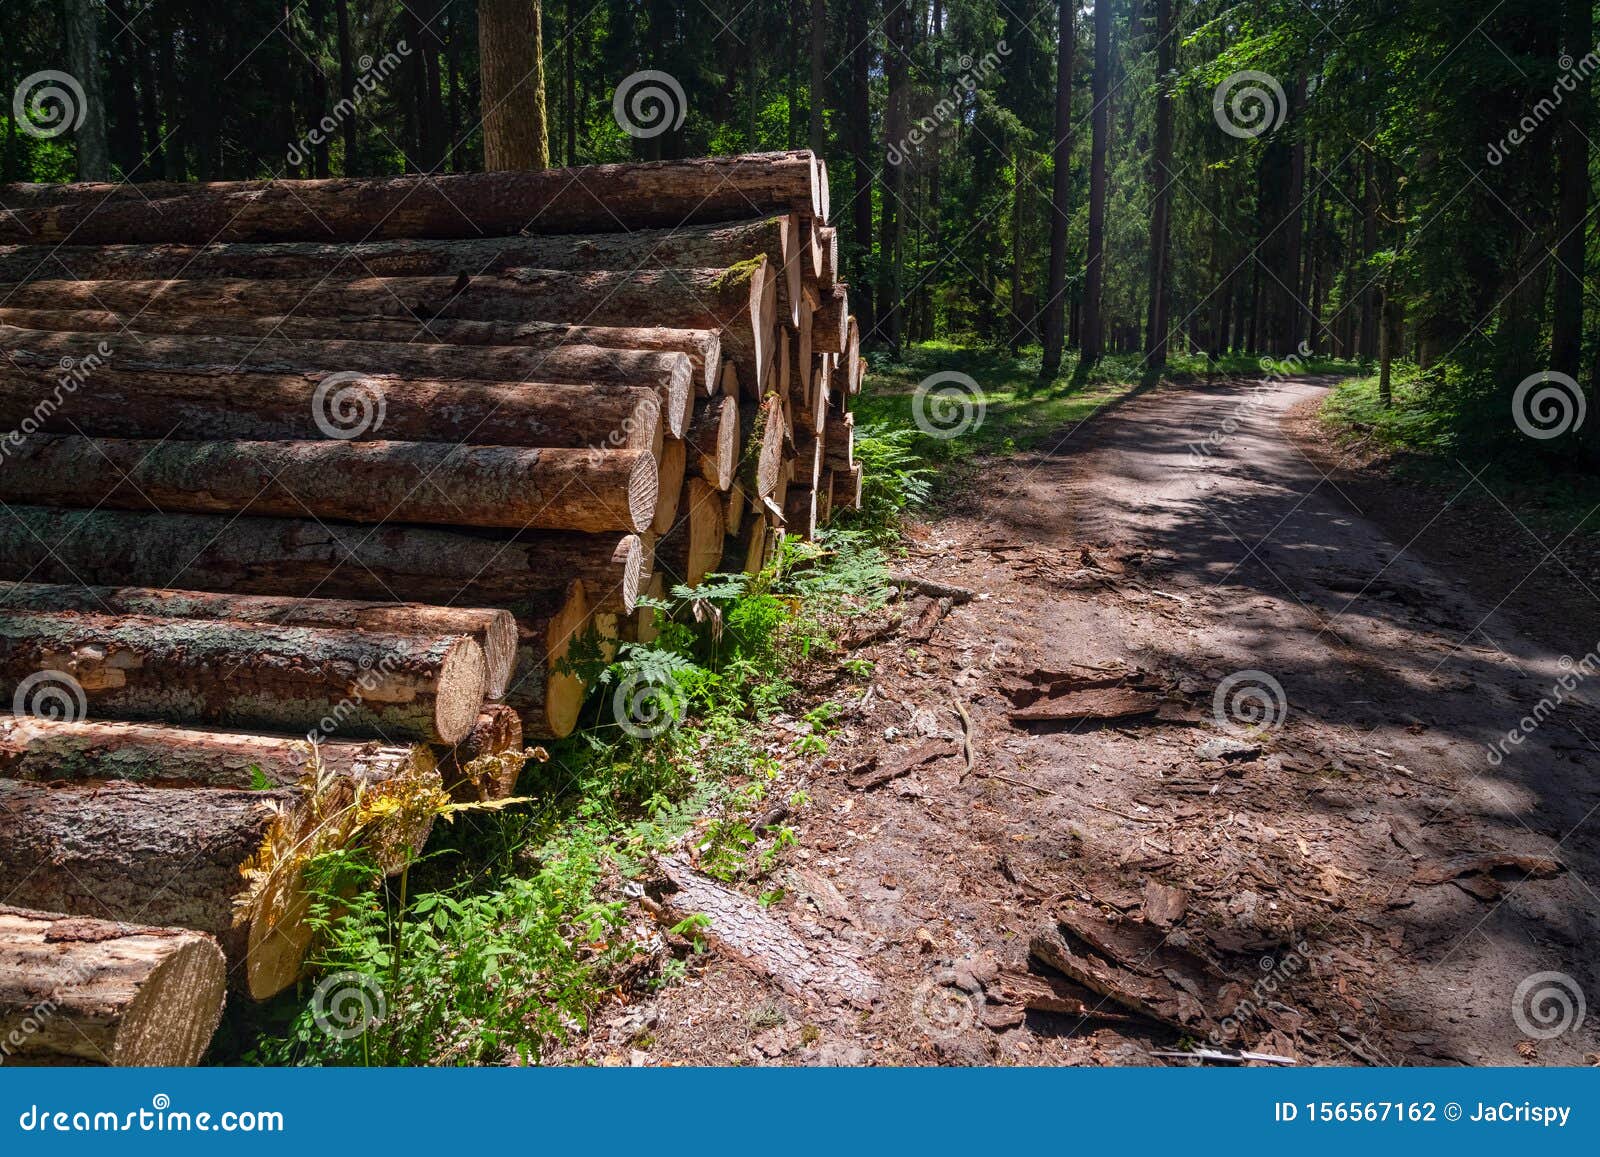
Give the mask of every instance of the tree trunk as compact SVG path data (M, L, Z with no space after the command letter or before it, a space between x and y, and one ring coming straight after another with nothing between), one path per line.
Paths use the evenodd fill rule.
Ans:
M346 177L358 175L362 170L360 163L358 123L354 102L354 77L348 4L350 0L335 0L340 93L342 118L341 122L344 150L342 173Z
M1071 103L1076 46L1075 33L1075 0L1058 0L1057 83L1052 146L1053 172L1048 283L1044 314L1043 358L1040 371L1046 379L1058 375L1064 354L1066 331L1065 305L1066 270L1071 184L1070 163L1072 130Z
M379 529L291 519L105 511L68 511L16 505L0 524L0 575L28 576L31 581L101 585L180 585L206 590L301 597L403 600L449 605L510 608L549 591L564 591L574 577L597 591L620 590L628 612L637 589L638 537L529 531L510 536L390 525ZM618 548L632 543L631 550L618 557Z
M820 200L815 159L809 151L590 166L579 182L562 172L497 172L314 181L224 182L216 187L179 185L143 186L147 199L107 196L104 185L61 186L48 194L49 203L20 208L0 219L0 242L37 244L70 241L77 244L392 240L422 238L474 238L530 232L556 234L711 224L793 212L812 217Z
M810 68L808 94L809 114L809 148L820 157L826 152L823 92L827 74L826 37L827 33L827 0L810 0Z
M439 749L439 770L446 789L457 802L491 801L509 798L513 793L524 761L521 757L524 741L522 722L515 710L503 704L489 704L483 711L466 737L451 747Z
M887 90L884 121L885 159L881 181L882 191L880 217L878 303L876 311L880 337L898 350L902 328L899 267L902 199L905 191L907 95L907 72L906 55L909 38L909 9L906 0L885 0L885 15L883 25L885 36L884 68Z
M565 158L567 166L577 166L577 120L576 55L577 23L573 17L574 0L564 0L565 34L563 45L565 94L564 109L566 153Z
M8 701L33 706L38 699L53 706L63 689L97 716L265 728L290 732L321 731L355 737L396 737L451 744L467 733L485 698L486 664L480 647L468 637L380 635L346 630L76 613L9 610L0 623L0 689Z
M0 582L0 610L80 612L191 620L226 620L267 626L341 628L383 634L442 637L462 634L476 641L485 655L488 697L500 698L512 673L516 644L516 626L510 613L503 610L437 606L414 603L258 596L142 587L99 587L21 582Z
M1110 80L1111 58L1111 0L1095 0L1095 62L1092 83L1093 108L1092 113L1091 201L1088 228L1087 261L1081 343L1081 366L1088 367L1099 362L1104 350L1102 306L1103 300L1106 202L1107 196L1107 153L1110 127L1111 91Z
M62 113L76 146L76 179L81 182L109 181L111 177L107 135L106 103L102 94L101 79L99 6L92 0L65 0L64 20L71 75L81 87L83 95L82 103L69 99ZM71 127L81 115L81 122Z
M628 532L648 529L656 505L656 458L649 449L532 448L384 440L347 441L334 437L311 441L180 441L37 435L7 455L17 468L0 472L0 499L39 505L135 510L262 514L375 523L397 522L462 527Z
M852 146L852 232L854 277L857 283L870 289L875 283L873 272L873 165L871 143L870 100L871 39L867 27L867 4L850 2L846 5L847 35L851 53L846 122ZM860 318L863 331L870 336L877 332L871 305L871 292L863 293Z
M40 782L129 781L147 786L249 789L297 787L313 772L312 747L301 737L120 721L0 717L0 778ZM436 761L426 745L399 745L343 740L321 740L315 747L324 772L362 783L382 782L396 776L430 774Z
M1150 291L1147 330L1146 365L1158 369L1167 364L1170 224L1171 205L1173 130L1172 85L1174 81L1174 52L1170 0L1156 0L1156 65L1157 81L1155 142L1151 173L1152 185L1152 210L1150 244Z
M1562 99L1557 158L1559 198L1556 228L1554 290L1551 336L1551 368L1577 380L1581 374L1589 180L1590 84L1586 74L1574 73L1576 89ZM1572 60L1581 60L1593 50L1593 5L1591 0L1565 0L1564 35L1565 49ZM1591 382L1591 394L1600 398L1600 382Z
M21 1057L23 1062L136 1066L193 1066L204 1056L221 1017L226 996L226 963L213 937L181 929L134 926L0 905L0 1058Z
M490 170L545 170L549 163L546 123L546 102L539 0L477 0L485 169Z

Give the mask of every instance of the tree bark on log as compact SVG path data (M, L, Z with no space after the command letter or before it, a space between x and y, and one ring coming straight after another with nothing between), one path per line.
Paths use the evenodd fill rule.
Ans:
M838 264L838 249L837 228L824 226L817 229L818 261L817 286L820 293L825 294L831 293L837 282Z
M636 535L524 532L512 536L399 526L351 526L306 520L108 511L68 511L15 505L0 523L0 575L44 582L101 585L180 585L215 591L303 597L398 600L473 607L509 607L566 587L575 576L592 591L615 592L630 612L637 589L640 544Z
M489 346L541 351L542 356L527 362L520 351L507 357L505 350L491 353L489 379L668 385L680 371L675 359L641 357L645 354L682 354L689 358L691 378L702 395L718 392L721 345L718 331L647 326L597 326L544 322L492 322L439 319L418 320L327 318L292 315L155 315L94 309L46 310L0 307L0 324L34 332L18 343L23 349L42 332L89 333L135 331L147 343L154 334L282 339L290 344L269 347L321 371L332 363L351 370L348 360L366 356L373 372L394 373L396 366L362 344ZM264 347L256 340L242 347L239 361L213 358L230 366L257 363ZM462 351L450 351L442 363L448 377L460 377ZM310 345L322 339L339 343L336 350Z
M658 464L657 502L651 529L655 535L665 534L670 530L677 517L683 482L686 474L688 447L683 439L674 438L665 441Z
M752 499L759 499L772 494L778 485L785 434L781 399L770 395L760 406L747 406L741 417L741 426L751 430L739 472L741 482Z
M831 505L833 509L860 509L863 481L863 469L859 463L852 470L834 470L834 482L831 497Z
M687 480L680 503L680 515L673 529L655 544L655 569L662 573L667 588L679 585L696 586L720 565L725 545L725 511L720 492L702 478L694 477Z
M738 405L735 398L724 396L704 403L690 427L685 442L692 452L689 468L690 472L704 479L718 490L727 490L732 483L737 463L739 444L739 420Z
M827 423L823 432L826 465L832 469L848 471L854 468L856 463L853 455L855 418L854 414L834 415Z
M482 706L487 679L482 651L470 637L382 635L345 630L77 613L9 610L0 619L0 698L19 704L58 704L65 695L99 716L268 728L293 733L319 730L328 735L454 743L467 732Z
M513 794L522 764L521 759L485 757L507 757L523 750L524 740L522 721L515 710L504 704L491 704L486 706L466 736L454 746L437 749L439 769L445 788L457 802L476 802L506 799Z
M665 328L722 330L722 350L750 380L763 381L771 356L771 331L776 319L776 283L763 256L727 268L572 272L519 267L481 276L263 280L223 279L104 281L38 281L0 286L0 295L12 308L47 310L106 310L137 315L143 324L149 317L209 315L267 316L281 313L286 302L294 304L294 313L332 319L397 319L421 326L435 319L525 323L538 322L626 327L645 317Z
M465 635L474 639L483 651L487 670L487 695L499 699L512 673L517 639L516 625L510 613L502 609L451 607L414 603L280 597L141 587L113 587L0 581L0 615L9 610L85 612L175 619L228 620L265 625L336 628L415 636Z
M193 1066L203 1057L219 1024L226 997L226 962L213 937L188 930L122 924L0 905L0 1057L20 1056L24 1063L55 1063L123 1066Z
M60 507L96 506L113 509L315 517L366 523L403 523L595 532L648 529L656 507L657 463L650 450L544 449L421 442L328 440L195 442L38 435L9 452L14 468L0 472L0 499Z
M657 390L640 386L416 380L373 375L354 378L258 372L152 372L104 369L78 379L46 369L18 369L0 362L0 430L16 430L23 438L39 432L114 437L269 440L326 438L330 430L347 438L562 448L656 449L663 432L663 406Z
M149 786L255 789L262 780L271 788L296 788L312 767L312 752L305 738L228 730L189 728L155 723L0 716L0 778L47 782L125 780ZM358 783L380 782L398 776L427 774L434 768L434 755L425 745L389 745L373 741L328 740L317 743L317 751L325 771Z
M499 382L652 387L659 393L664 419L678 437L695 387L691 362L685 354L579 346L535 350L516 346L458 348L415 342L378 342L149 334L121 342L93 335L3 328L0 337L8 373L33 369L26 379L37 383L41 375L53 384L63 381L63 367L74 366L82 383L147 379L150 375L169 374L213 382L212 390L222 390L234 375L245 375L240 387L262 375L330 377L339 384L371 381L387 395L389 385L409 392L412 379L426 383ZM140 321L159 322L162 316L153 313Z
M444 174L357 179L281 180L159 187L145 198L105 197L105 185L78 184L53 195L50 204L20 207L0 220L0 241L37 244L71 242L79 244L305 241L359 241L677 227L793 212L809 217L821 216L817 164L809 150L713 158L589 166L558 170Z

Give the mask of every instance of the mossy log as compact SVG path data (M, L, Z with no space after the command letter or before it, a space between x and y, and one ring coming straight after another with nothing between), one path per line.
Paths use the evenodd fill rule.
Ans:
M808 150L723 157L585 166L581 168L408 176L122 186L88 183L47 190L0 218L0 241L22 244L59 243L91 244L313 241L346 242L564 233L678 227L788 212L823 219L818 160Z
M26 1063L125 1066L193 1066L203 1057L219 1024L226 997L226 966L223 953L212 936L187 930L118 923L0 905L0 1055Z
M454 743L467 733L485 701L486 669L481 647L467 636L411 636L336 629L69 612L7 610L0 618L0 699L30 708L36 697L53 704L80 697L92 716L268 728L287 732Z
M649 450L550 449L396 441L177 441L37 435L10 450L8 469L0 472L0 499L50 506L312 517L369 523L400 523L585 531L636 531L649 527L656 508L657 462Z

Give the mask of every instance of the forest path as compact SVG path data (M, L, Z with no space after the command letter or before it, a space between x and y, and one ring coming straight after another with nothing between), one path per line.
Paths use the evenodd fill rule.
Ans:
M838 733L802 783L812 800L793 820L798 840L776 909L799 931L850 950L883 985L885 1000L865 1014L831 994L787 992L725 956L661 999L654 1056L706 1063L1142 1063L1186 1037L1292 1056L1302 1063L1581 1063L1600 1047L1600 747L1599 694L1553 650L1517 633L1448 574L1418 558L1353 509L1291 437L1284 417L1325 388L1314 382L1169 386L1134 395L1071 432L1052 452L992 461L957 513L915 530L907 571L981 592L932 629L873 640L854 653L873 660L872 691L831 690L847 707ZM1183 1031L1102 1015L1123 1011L1114 1000L1092 1000L1093 1017L1019 1010L1005 973L1029 967L1029 938L1063 912L1094 927L1145 929L1197 949L1230 979L1190 975L1205 1012ZM1125 682L1163 695L1164 715L1038 726L1012 717L1030 677L1087 666L1131 672ZM970 729L976 762L937 757L885 783L851 776L871 760L892 767L921 744ZM1254 690L1270 725L1246 728L1228 714ZM1533 714L1524 740L1492 763L1487 748ZM1575 638L1564 650L1580 660L1595 643Z

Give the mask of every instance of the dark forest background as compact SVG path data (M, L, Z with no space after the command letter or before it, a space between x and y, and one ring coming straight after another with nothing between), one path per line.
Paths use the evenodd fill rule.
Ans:
M1587 276L1594 253L1594 7L1588 0L1110 0L1056 4L1030 0L724 0L510 3L500 0L6 0L0 54L5 93L39 70L58 69L83 79L89 115L74 133L34 136L7 109L0 170L5 180L197 180L470 170L484 167L479 21L539 17L548 163L558 165L811 146L827 159L853 299L869 344L892 354L930 340L1039 351L1044 375L1126 352L1150 368L1178 356L1342 357L1383 365L1383 400L1401 380L1430 422L1457 441L1514 435L1505 410L1515 386L1541 370L1567 374L1592 395L1600 375L1600 303ZM627 134L612 111L617 85L642 69L667 73L682 91L682 125L647 139ZM383 74L332 134L310 143L307 132L374 70ZM1546 449L1585 458L1587 429ZM1215 102L1254 87L1263 100L1239 105Z

